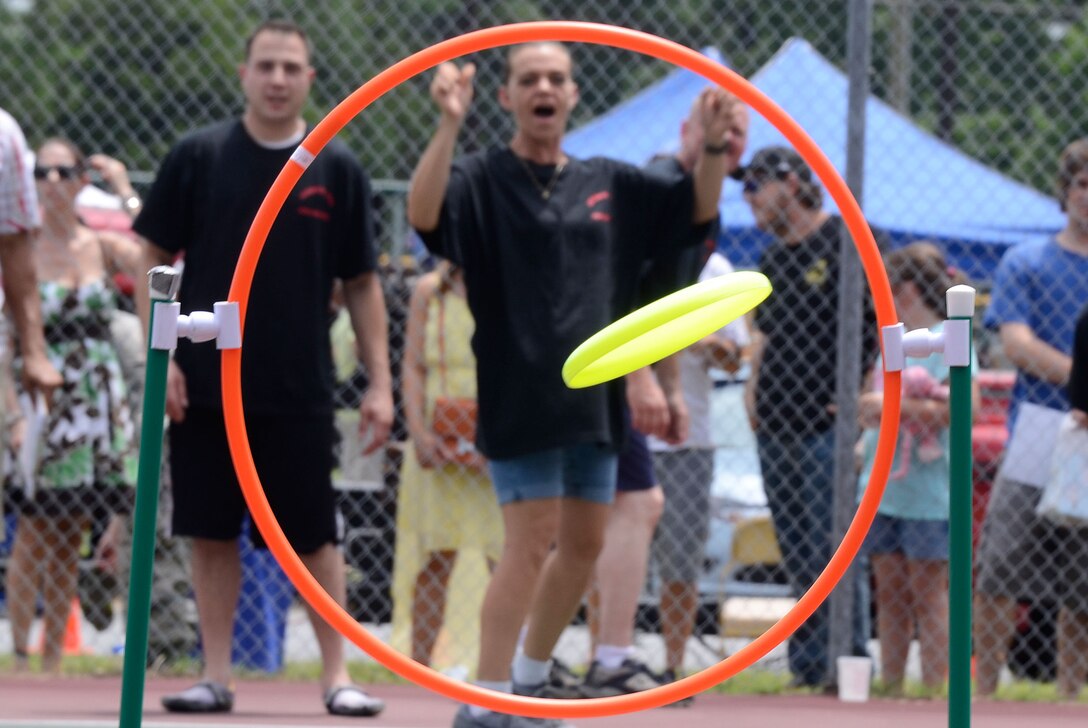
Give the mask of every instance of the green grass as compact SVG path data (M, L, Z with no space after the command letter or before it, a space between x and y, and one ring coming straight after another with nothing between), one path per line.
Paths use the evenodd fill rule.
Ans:
M120 675L122 671L122 658L118 656L64 656L61 666L62 675L72 677L94 677ZM14 657L9 654L0 656L0 673L11 674L14 670ZM36 655L31 655L29 659L30 671L35 674L40 671L40 658Z
M790 676L784 673L774 671L757 669L748 669L707 691L714 694L737 695L782 695L800 691L792 691L788 687Z
M817 693L811 688L789 688L789 674L763 669L750 669L710 689L708 693L730 695L809 695ZM68 677L115 677L121 675L123 663L121 656L66 656L62 664L62 675ZM1016 680L999 688L995 697L997 701L1052 703L1060 702L1055 684ZM289 662L279 673L248 670L239 670L236 674L239 679L270 680L317 681L320 675L320 661ZM353 680L365 685L410 684L405 680L380 665L369 662L349 662L348 668ZM947 700L947 690L933 691L915 681L908 681L901 694L895 694L877 681L872 688L873 698L891 698ZM200 662L192 658L149 669L148 676L173 677L197 677L200 672ZM0 655L0 674L12 674L15 666L12 655ZM30 656L30 670L36 673L39 668L39 658ZM1083 691L1078 704L1088 704L1088 691Z
M123 658L119 656L64 656L61 674L66 677L98 677L121 676L123 668ZM321 668L320 661L289 662L282 671L275 673L241 669L235 671L238 679L253 680L318 680ZM368 662L352 662L347 666L353 679L364 684L407 684L408 682L380 665ZM195 677L200 675L201 664L199 660L186 658L165 665L151 666L146 673L150 676L169 677ZM14 674L14 658L10 655L0 655L0 674ZM40 669L40 657L31 654L29 661L31 673L38 673Z
M996 700L1023 702L1061 702L1057 690L1056 683L1044 683L1025 680L1020 680L1010 684L1000 686L996 694ZM1088 695L1083 689L1077 704L1088 704Z

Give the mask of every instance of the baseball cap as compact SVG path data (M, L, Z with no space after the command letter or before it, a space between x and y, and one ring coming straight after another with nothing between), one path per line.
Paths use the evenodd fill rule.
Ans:
M740 166L730 174L731 178L742 180L748 175L783 176L791 172L796 173L803 181L812 182L812 171L798 153L793 148L782 146L771 146L758 150L746 166Z

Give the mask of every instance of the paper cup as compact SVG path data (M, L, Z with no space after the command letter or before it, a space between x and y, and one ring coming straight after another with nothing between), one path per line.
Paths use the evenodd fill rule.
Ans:
M837 660L839 700L846 702L865 702L869 699L872 659L867 657L839 656Z

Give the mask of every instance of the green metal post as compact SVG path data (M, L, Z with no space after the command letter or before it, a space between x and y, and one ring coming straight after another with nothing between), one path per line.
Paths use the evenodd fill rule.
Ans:
M969 728L971 721L972 590L972 504L973 484L972 461L972 375L969 357L967 366L950 366L950 554L949 577L949 715L948 724L950 728ZM964 286L958 286L948 292L949 314L951 320L968 320L968 354L973 350L973 335L970 327L974 306L974 290ZM961 297L954 304L954 292L958 289Z
M166 382L170 351L152 348L149 333L133 530L131 571L127 615L119 728L139 728L142 718L156 531L166 392ZM148 272L151 306L149 332L154 331L156 303L174 301L181 276L173 269L162 265Z

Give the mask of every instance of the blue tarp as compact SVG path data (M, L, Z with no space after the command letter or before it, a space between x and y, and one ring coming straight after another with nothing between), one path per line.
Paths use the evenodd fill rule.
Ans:
M863 208L870 223L888 233L895 244L915 239L934 239L943 244L951 261L978 282L988 281L1004 249L1017 242L1054 233L1066 222L1056 200L991 169L925 131L884 102L872 96L868 100ZM602 155L641 165L653 155L677 150L679 129L699 91L708 83L703 77L680 68L614 108L567 135L566 152L579 157ZM791 39L750 81L777 103L812 136L841 173L845 170L848 78L804 40ZM720 205L723 227L721 247L737 266L753 266L767 238L756 230L738 182L727 180ZM745 159L764 146L786 143L783 135L762 117L753 114ZM721 63L721 55L712 48L702 52Z

